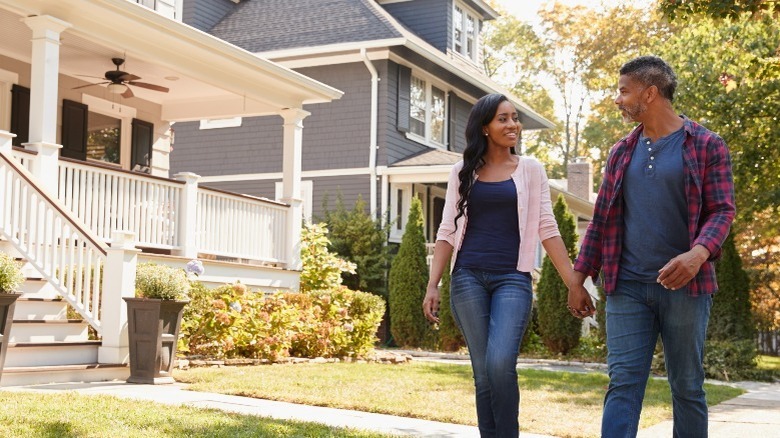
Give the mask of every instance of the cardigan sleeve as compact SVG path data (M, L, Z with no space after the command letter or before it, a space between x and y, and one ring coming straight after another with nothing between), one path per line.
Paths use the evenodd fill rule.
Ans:
M442 240L446 241L455 247L456 234L455 219L457 212L457 204L459 196L459 187L460 183L458 175L463 166L462 161L453 166L450 172L445 198L445 203L442 214L442 219L437 234L436 240Z

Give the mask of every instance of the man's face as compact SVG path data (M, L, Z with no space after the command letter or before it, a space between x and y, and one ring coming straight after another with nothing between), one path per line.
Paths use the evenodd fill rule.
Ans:
M633 122L642 122L642 118L647 110L647 106L644 100L644 92L647 88L638 83L626 75L622 75L619 79L618 86L618 95L615 102L622 115L624 122L628 123Z

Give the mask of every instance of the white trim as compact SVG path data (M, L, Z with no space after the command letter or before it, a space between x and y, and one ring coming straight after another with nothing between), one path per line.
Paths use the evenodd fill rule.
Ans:
M256 181L282 179L282 172L275 172L271 173L240 174L228 175L203 176L199 180L199 182L205 183L210 182ZM365 168L326 169L321 170L303 171L301 176L307 178L330 177L357 175L371 175L371 169L367 167ZM376 168L379 171L381 167Z
M403 46L406 42L406 38L400 37L387 39L333 44L311 47L303 47L260 52L256 52L255 55L278 63L277 58L286 58L300 56L308 56L338 52L355 51L362 49L367 49L385 48L393 46Z
M406 137L409 139L437 149L445 149L448 141L449 123L449 96L450 88L447 84L428 74L421 70L412 69L410 87L416 79L424 83L425 114L424 129L424 136L410 131L406 133ZM432 138L432 116L433 88L443 92L444 100L444 110L443 121L444 125L442 142L437 141ZM412 93L410 88L410 109L413 105Z
M387 59L397 64L406 66L415 71L420 71L425 72L427 71L417 64L411 62L407 59L401 57L396 54L391 52ZM451 84L448 83L447 86L449 90L453 92L462 100L464 100L472 105L476 103L479 98L471 94L460 88L455 87Z
M313 180L302 180L301 183L299 196L302 201L303 214L303 218L307 223L311 223L312 219L313 186ZM275 184L275 200L280 200L283 195L283 182L278 180Z
M19 76L17 73L1 69L0 70L0 130L10 131L10 125L12 106L11 91L13 84L18 84Z
M453 23L452 28L452 46L449 48L455 53L461 54L462 58L476 64L480 61L479 56L481 44L481 38L480 34L481 26L481 14L478 13L464 2L460 0L454 0L452 4ZM461 46L461 51L455 50L455 19L454 15L457 7L463 15L461 25L462 38L459 42ZM467 49L468 35L467 24L470 16L474 21L472 53L470 57L467 54Z
M395 242L400 242L404 232L408 219L409 210L412 196L413 183L394 184L390 183L390 219L392 222L389 235L389 240ZM398 211L398 192L401 191L401 212Z
M242 124L242 117L240 116L230 118L212 119L205 119L200 121L199 129L204 130L225 128L240 127Z

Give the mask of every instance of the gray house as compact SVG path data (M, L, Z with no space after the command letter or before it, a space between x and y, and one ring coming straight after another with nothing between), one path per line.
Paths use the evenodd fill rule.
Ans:
M332 203L340 194L348 207L361 195L374 215L395 220L390 241L400 241L412 196L422 198L429 242L433 240L443 206L447 175L465 147L464 130L470 108L479 97L492 92L506 93L521 113L521 120L526 130L551 128L552 124L487 77L483 71L481 30L485 21L497 18L497 13L482 0L186 0L183 9L183 22L344 92L344 96L334 103L305 105L304 110L310 113L303 121L301 197L306 217L319 215L326 195ZM282 178L282 125L278 116L236 117L226 113L224 118L174 124L175 142L170 158L172 174L184 169L201 175L200 182L211 187L278 200Z

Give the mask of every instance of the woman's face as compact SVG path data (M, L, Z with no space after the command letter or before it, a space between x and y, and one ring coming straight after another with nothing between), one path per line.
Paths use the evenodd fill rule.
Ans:
M483 127L483 134L487 136L488 147L501 147L508 148L515 147L520 137L520 133L522 129L522 125L519 121L517 112L514 106L508 101L503 101L498 107L496 113L490 123Z

